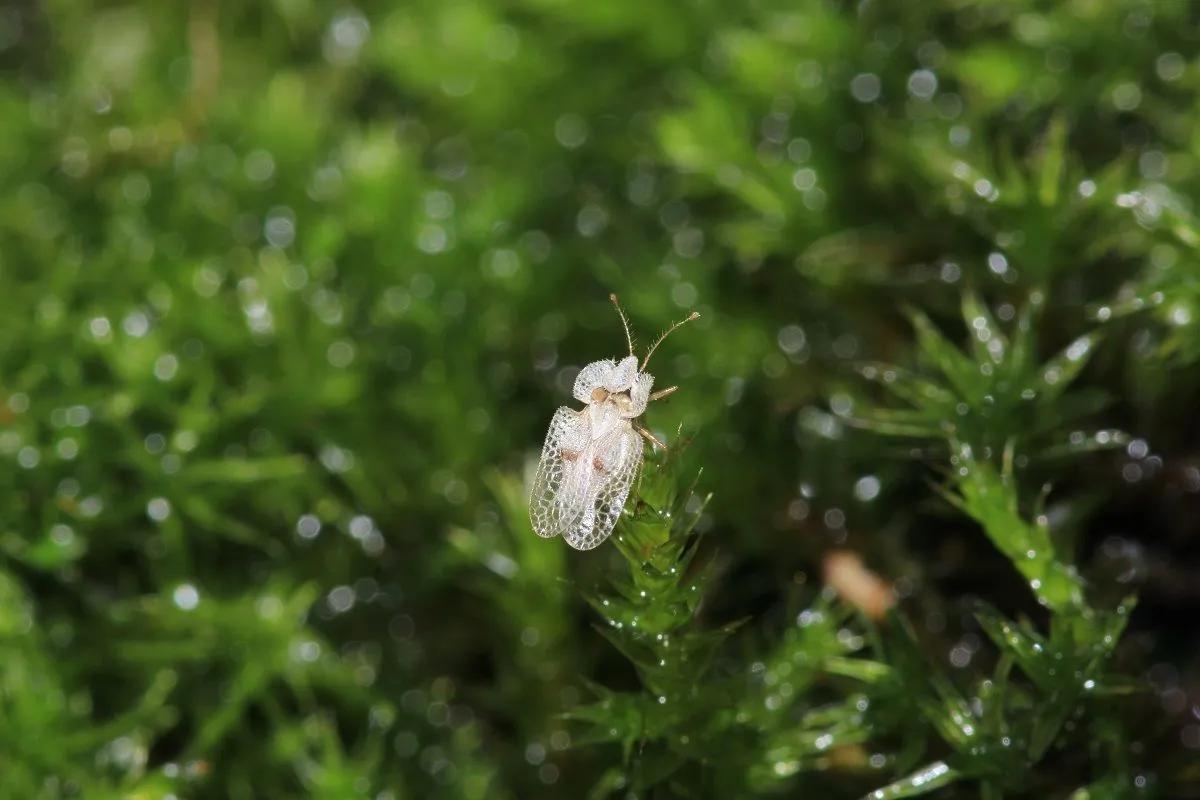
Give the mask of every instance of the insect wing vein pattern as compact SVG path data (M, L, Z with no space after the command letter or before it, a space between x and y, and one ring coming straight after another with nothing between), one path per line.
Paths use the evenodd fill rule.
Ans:
M541 537L554 537L564 532L569 527L578 523L583 511L577 504L572 504L565 487L574 481L568 480L568 471L572 465L581 459L588 447L588 420L585 414L564 406L557 410L551 422L534 479L531 500L531 520L535 532Z
M644 456L642 436L665 447L655 437L633 422L645 411L648 402L674 391L674 386L652 395L653 377L644 371L650 355L670 332L698 316L695 312L671 327L651 346L639 369L627 320L614 295L610 297L620 316L631 352L619 362L609 359L588 363L578 374L571 394L586 406L578 411L561 406L552 418L533 483L530 504L531 525L538 535L547 538L562 535L571 546L580 550L592 550L610 536L641 470Z
M592 447L593 459L577 467L581 480L586 482L586 488L580 498L584 505L584 512L578 526L564 530L564 537L571 546L580 550L592 549L602 543L611 533L624 507L635 479L639 475L643 459L643 444L641 438L626 421L624 427L616 430Z

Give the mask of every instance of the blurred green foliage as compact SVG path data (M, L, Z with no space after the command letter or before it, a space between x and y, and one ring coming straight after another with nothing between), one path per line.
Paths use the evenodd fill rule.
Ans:
M9 0L0 8L0 796L15 798L492 798L591 797L1050 798L1200 797L1200 581L1200 135L1200 20L1193 3L1143 0L681 3L464 0L123 3ZM665 343L650 370L681 389L646 415L672 452L652 458L614 538L583 554L530 532L524 490L549 420L581 364L625 350L608 294L619 292L637 330L649 331L696 309L702 317Z

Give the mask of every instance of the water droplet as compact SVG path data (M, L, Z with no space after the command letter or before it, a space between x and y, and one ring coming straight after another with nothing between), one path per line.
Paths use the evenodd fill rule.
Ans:
M1077 339L1066 349L1066 358L1074 363L1085 357L1090 351L1092 344L1090 337L1085 336Z
M198 605L200 597L196 588L191 584L185 583L177 587L172 594L173 602L181 609L185 611L190 611L195 609Z
M150 500L147 505L147 515L153 520L157 522L161 522L167 519L171 512L171 505L167 499L159 497Z

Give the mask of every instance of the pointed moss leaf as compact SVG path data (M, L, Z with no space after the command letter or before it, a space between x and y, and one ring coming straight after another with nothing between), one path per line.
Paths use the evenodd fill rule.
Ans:
M931 671L929 663L921 649L910 621L898 611L892 610L884 619L886 647L880 654L880 660L886 662L895 670L897 679L896 684L900 697L915 704L920 696L913 694L912 687L927 687L936 671Z
M925 314L915 309L909 309L907 315L916 332L921 354L944 375L960 397L972 399L983 394L978 365L962 352L936 328Z
M588 800L605 800L627 785L627 777L623 768L613 767L605 771L593 786L587 796Z
M584 676L580 676L578 681L598 700L602 700L614 696L616 693L604 686Z
M946 500L979 523L995 546L1008 557L1027 580L1031 589L1042 603L1054 611L1083 607L1082 579L1057 559L1048 532L1039 526L1030 526L1020 515L1017 503L1016 484L1008 464L1001 473L990 461L978 460L970 446L959 443L954 448L957 467L955 474L957 493L950 489L940 490Z
M1071 456L1112 449L1119 449L1127 446L1132 437L1122 431L1114 429L1108 429L1086 433L1081 431L1068 434L1066 441L1046 447L1041 453L1042 458L1049 459Z
M573 743L577 746L618 742L631 744L643 735L645 728L643 708L644 702L641 696L624 693L613 693L597 703L573 708L567 714L567 718L590 725L585 732L574 736Z
M1103 697L1126 696L1145 693L1153 690L1153 686L1146 680L1132 676L1115 673L1104 675L1094 681L1090 686L1085 682L1085 688L1095 695Z
M947 786L960 778L959 773L943 761L937 761L898 781L865 795L861 800L896 800L924 795Z
M1010 138L1006 136L1001 138L996 149L997 172L999 173L999 180L994 182L1000 189L1000 199L1007 206L1013 208L1020 208L1026 205L1029 187L1029 181L1018 162L1018 158Z
M1022 305L1017 315L1016 322L1010 335L1011 343L1008 360L1012 374L1017 375L1026 375L1037 356L1037 351L1034 333L1034 318L1041 306L1031 300Z
M1054 743L1067 719L1075 712L1080 697L1077 692L1068 691L1051 695L1048 702L1041 703L1033 722L1028 751L1029 758L1034 761L1040 760Z
M870 362L859 366L858 371L863 377L879 385L916 408L941 408L952 407L957 401L955 394L938 384L910 370L879 362Z
M1090 359L1099 340L1099 333L1094 332L1078 337L1059 354L1043 365L1039 372L1038 381L1035 387L1044 400L1052 400L1058 397L1074 380Z
M975 729L968 716L964 714L962 708L956 708L952 701L942 702L934 698L920 697L917 703L926 719L931 723L939 736L959 752L966 752L970 749Z
M980 602L975 610L975 616L989 637L998 647L1016 661L1026 675L1041 686L1045 683L1046 644L1031 632L1024 631L1004 617L988 604Z
M1068 796L1065 800L1127 800L1131 797L1138 797L1139 793L1132 782L1132 776L1120 775L1103 779L1086 787L1078 788ZM1146 796L1157 796L1144 791L1139 794Z
M635 638L636 631L632 631L627 628L619 628L609 625L592 624L594 628L631 662L636 666L643 667L652 665L656 661L653 651L644 643Z
M992 680L982 682L979 695L983 708L981 723L993 736L1006 737L1009 733L1005 717L1006 703L1009 698L1009 676L1016 658L1010 653L1006 652L1001 655L994 671Z
M5 537L0 547L13 557L29 566L42 571L52 572L60 569L82 558L87 550L87 539L66 526L60 524L49 534L42 537L30 546L24 546L19 537Z
M866 226L837 232L816 241L801 254L796 265L804 275L832 287L846 287L864 283L883 285L894 284L898 278L893 264L904 250L902 234L881 226Z
M307 459L302 456L284 456L274 458L244 459L230 458L197 462L190 465L180 473L182 479L192 484L211 483L226 483L231 484L246 483L255 484L265 481L286 480L304 475L310 467Z
M669 677L672 682L695 688L707 671L710 664L718 649L735 630L751 618L748 617L721 629L699 633L687 634L669 651L665 648L658 651L660 659L657 665Z
M871 728L862 724L859 719L841 719L834 726L819 725L807 715L802 723L806 729L789 729L771 742L776 756L781 754L802 760L810 760L817 756L837 749L861 744L870 740L872 733Z
M852 417L848 417L845 421L852 426L869 430L881 435L926 439L939 436L944 423L925 412L905 409L862 408Z
M646 746L636 757L636 766L633 772L633 784L632 788L636 791L646 791L657 786L683 767L686 762L681 755L668 748L651 744Z
M1007 338L1000 329L990 311L974 292L965 292L962 298L962 312L977 362L999 364L1004 362L1008 347Z
M691 610L684 598L675 599L676 592L670 592L668 596L657 597L653 603L642 606L632 604L618 598L610 598L583 592L584 599L617 630L633 632L640 631L653 632L670 631L689 621L691 617Z
M805 715L801 724L804 729L820 731L848 727L862 727L857 723L862 713L858 706L867 700L865 695L855 695L847 698L841 703L833 704L815 709Z
M1036 160L1038 184L1037 193L1040 204L1045 207L1058 205L1065 170L1067 147L1067 124L1063 114L1056 114L1051 120L1049 128L1044 138Z
M868 685L882 684L896 679L895 671L889 664L863 659L854 659L835 657L825 660L822 667L827 673L853 679Z
M1127 595L1115 609L1106 615L1104 623L1101 627L1099 639L1106 650L1111 652L1115 647L1117 642L1123 634L1131 616L1137 605L1137 595Z

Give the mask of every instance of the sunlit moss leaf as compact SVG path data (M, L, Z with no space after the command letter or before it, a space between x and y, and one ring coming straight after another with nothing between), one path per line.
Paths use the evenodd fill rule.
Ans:
M172 703L171 694L179 684L179 674L173 670L161 670L153 676L152 681L142 694L135 706L118 717L101 725L73 731L65 739L69 749L76 749L82 752L99 747L122 735L138 729L166 730L177 721L179 714L177 707Z
M824 676L844 677L852 680L858 677L855 660L842 658L850 649L846 638L838 635L848 616L822 602L800 613L797 623L785 629L780 639L766 656L751 669L755 678L753 690L739 698L738 714L757 719L767 718L775 719L788 708L805 702L805 693ZM782 684L788 691L779 691Z
M960 778L959 773L943 761L936 761L910 775L864 796L861 800L896 800L924 795L950 785Z
M566 715L569 719L591 724L572 738L577 746L600 743L619 742L628 751L645 733L644 707L645 699L642 695L609 692L594 704L573 707Z
M965 292L962 297L962 313L968 327L968 331L976 361L981 364L990 361L995 364L1001 364L1006 360L1008 345L1007 339L988 308L974 292Z
M892 667L887 664L864 659L854 659L835 657L825 660L822 664L823 669L830 674L854 679L868 685L881 683L895 680L896 676Z
M1057 739L1063 726L1070 717L1078 712L1086 697L1096 695L1104 679L1105 662L1122 629L1127 610L1112 613L1098 612L1085 608L1066 610L1052 618L1050 639L1038 635L1028 624L1015 625L983 602L977 604L976 616L987 634L1022 670L1038 689L1037 712L1030 720L1028 751L1031 759L1039 760Z
M624 770L617 767L610 767L603 772L593 785L587 796L589 800L604 800L627 785L627 778Z
M1095 636L1091 637L1091 641L1098 644L1105 650L1109 652L1113 651L1124 632L1138 603L1137 595L1131 594L1124 597L1114 610L1106 612L1100 612L1101 621Z
M730 155L729 145L740 137L740 115L730 113L729 101L707 86L694 85L690 93L691 107L660 119L657 127L658 141L666 154L679 168L711 175Z
M639 626L649 631L658 632L669 631L683 624L691 617L690 609L685 599L659 598L652 604L635 604L605 597L588 592L583 592L584 598L592 607L620 630L636 631Z
M917 408L933 409L952 408L957 401L955 393L938 383L913 371L887 364L874 362L860 365L858 369L859 374Z
M966 85L971 96L988 107L997 108L1021 92L1042 69L1042 59L1034 52L995 45L980 45L958 55L951 64L951 69Z
M1056 398L1037 418L1039 423L1048 429L1064 427L1076 424L1078 420L1087 419L1111 406L1114 399L1111 394L1102 390L1083 388L1079 388Z
M1143 794L1150 796L1146 791L1139 791L1139 789L1127 775L1114 775L1095 782L1085 787L1078 788L1069 795L1065 800L1123 800ZM1200 774L1200 770L1196 771Z
M875 731L864 724L860 714L851 707L838 706L832 709L825 709L805 715L801 727L792 727L783 731L769 740L768 756L777 761L794 760L815 766L822 755L844 748L869 742Z
M1005 207L1016 208L1023 212L1031 207L1030 200L1032 185L1031 177L1026 171L1009 135L1001 134L993 146L995 169L999 181L996 186L999 191L999 197L993 195L984 199L1001 202Z
M304 475L309 468L309 461L301 456L280 456L282 457L251 459L224 459L212 461L200 461L189 463L179 476L183 479L196 484L215 483L256 483L264 481L284 480Z
M797 267L804 275L832 288L849 289L866 283L881 286L903 282L903 272L897 265L904 257L904 240L901 233L880 225L838 232L818 240L808 247L797 259Z
M204 494L196 493L186 493L175 498L183 515L201 529L215 534L230 541L262 551L273 557L280 557L284 552L283 544L277 540L265 535L261 530L219 510L217 505Z
M1114 673L1110 673L1097 679L1089 692L1098 697L1116 697L1143 694L1153 691L1153 686L1147 681L1136 677Z
M1047 662L1046 655L1047 648L1043 638L1026 627L1015 625L984 601L979 601L975 610L975 616L991 640L1020 666L1022 670L1038 684L1043 684Z
M310 163L318 154L317 149L323 139L324 129L330 118L327 94L296 72L284 70L273 75L256 103L247 108L247 134L255 145L269 151L282 167L294 168L298 165Z
M790 47L760 32L740 29L723 32L718 35L720 48L731 61L736 76L746 87L758 92L773 93L781 90L791 78L791 70L784 67L791 51Z
M873 431L882 435L928 439L937 437L942 432L942 424L931 421L928 412L920 410L872 408L862 408L851 416L845 418L846 422L856 427Z
M1045 363L1039 371L1039 379L1035 387L1046 401L1053 401L1072 383L1087 363L1095 349L1100 337L1099 333L1090 333L1079 337L1060 353Z
M960 398L974 399L981 394L980 389L984 384L980 379L980 371L978 365L970 359L942 333L923 312L911 308L907 314L916 332L921 354L940 371Z
M979 698L984 710L981 716L981 724L994 738L998 737L1002 739L1011 735L1006 715L1007 705L1010 700L1009 693L1011 689L1009 677L1016 658L1010 653L1004 652L998 660L991 679L983 682L980 688Z
M28 544L22 538L11 535L0 536L0 550L9 556L35 569L52 572L61 569L83 557L87 551L88 542L85 536L77 534L65 526L58 531L54 531Z
M1016 483L1012 475L1011 454L1009 449L1002 471L989 461L977 458L971 447L958 442L953 448L954 489L945 489L941 492L947 500L981 525L988 537L999 550L1005 554L1026 579L1041 603L1054 610L1066 611L1083 607L1082 581L1077 573L1059 560L1045 524L1026 522L1019 513Z
M979 154L954 152L941 139L921 138L914 143L897 138L888 143L895 148L897 158L909 160L924 177L939 185L953 185L973 194L977 185L996 186L1002 179L992 168L990 164L980 163Z
M734 221L723 221L715 226L716 239L740 257L749 261L762 259L766 254L776 252L786 240L786 230L776 221L764 218L756 214L750 214L747 218Z
M951 694L943 691L939 699L923 697L919 699L918 703L924 715L933 726L939 736L958 751L965 752L972 746L976 732L976 722L965 699L955 693Z
M1067 131L1067 123L1065 117L1060 114L1052 118L1050 125L1043 139L1035 160L1034 169L1037 173L1038 183L1037 192L1039 201L1044 208L1058 205L1059 195L1062 190L1068 150Z
M662 115L657 126L657 139L667 158L679 168L687 172L699 173L737 197L758 214L771 219L783 219L786 208L779 194L761 174L759 164L749 158L750 151L735 145L742 137L741 130L747 127L742 109L731 97L723 96L708 85L693 81L689 86L690 106L684 110ZM736 172L736 179L731 180L724 178L732 167Z

